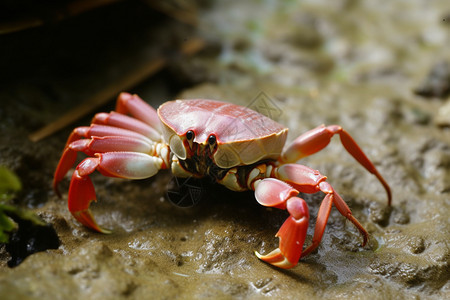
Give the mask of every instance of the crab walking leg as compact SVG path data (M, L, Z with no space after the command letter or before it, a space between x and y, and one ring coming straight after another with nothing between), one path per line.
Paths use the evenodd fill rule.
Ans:
M113 111L109 113L97 113L94 117L91 123L94 124L99 124L112 126L129 130L139 133L147 137L153 141L161 141L161 134L158 130L139 120L135 118L119 113Z
M305 133L300 136L295 140L292 143L288 148L283 151L281 158L282 162L295 162L302 158L313 154L321 150L327 146L334 135L339 134L341 142L345 149L364 167L371 173L374 174L383 186L386 191L388 199L388 206L391 205L392 194L389 186L373 164L354 140L347 131L344 130L341 126L335 125L326 126L322 125Z
M131 137L149 142L153 142L141 133L126 129L107 125L92 124L89 126L84 126L78 127L73 130L66 143L66 147L72 142L79 139L83 138L89 138L95 136L100 136L98 137L107 136L122 136Z
M321 204L316 221L314 235L313 234L312 244L307 247L302 253L301 257L306 256L316 249L321 242L333 203L337 207L341 214L351 221L357 228L363 236L363 242L360 246L364 247L368 240L368 233L358 221L352 214L348 206L332 187L326 182L320 183L321 189L326 195Z
M129 114L138 119L144 122L149 125L156 130L160 132L160 120L155 109L145 102L140 97L136 95L132 95L128 93L122 92L118 97L115 111L122 114Z
M301 192L310 193L314 193L320 191L326 195L321 204L317 218L312 244L304 251L301 256L304 257L317 248L322 238L331 209L333 203L340 213L356 226L363 237L363 241L362 246L365 246L368 240L368 233L355 217L353 216L349 207L339 195L326 180L326 177L322 175L317 171L305 166L296 164L285 164L275 169L275 176L280 179L288 183Z
M76 219L84 225L90 228L103 233L109 233L109 231L102 228L97 224L90 211L89 206L92 201L96 201L95 189L89 175L97 170L105 176L132 179L141 179L150 177L156 174L161 168L164 161L160 158L141 153L133 152L109 152L101 154L97 154L93 157L86 158L78 165L73 174L69 188L68 203L69 210Z
M83 152L89 156L93 156L97 153L101 153L118 151L137 152L146 153L155 156L162 155L156 152L157 146L142 140L128 137L114 136L116 137L94 137L91 139L85 139L77 140L69 144L65 149L54 174L53 187L58 196L60 196L58 185L65 175L74 164L77 156L77 152Z
M74 129L67 142L64 150L55 172L53 183L53 187L58 196L60 196L57 186L71 167L74 165L77 155L77 151L84 151L82 145L85 145L86 141L82 142L78 142L83 137L87 138L96 137L96 138L105 137L102 148L103 150L97 149L100 151L93 151L87 155L91 155L96 152L122 151L143 152L139 149L145 148L144 144L153 144L153 142L141 134L128 130L111 126L99 125L94 124L89 127L79 127ZM127 143L124 139L119 142L118 148L114 148L112 137L120 138L123 137L129 138ZM105 149L106 144L110 144ZM100 144L96 140L96 144ZM79 144L72 144L76 142Z
M309 211L306 202L302 199L296 196L299 192L288 184L273 178L266 178L255 182L255 196L258 202L265 206L286 209L290 214L275 236L279 238L279 247L266 255L262 255L255 251L256 256L262 260L275 266L286 269L294 267L300 258L307 231L309 219Z

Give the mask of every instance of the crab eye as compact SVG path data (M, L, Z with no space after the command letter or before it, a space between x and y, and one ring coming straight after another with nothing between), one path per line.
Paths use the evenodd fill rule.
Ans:
M216 142L216 136L214 135L210 135L208 138L208 142L210 146L214 146Z
M194 138L194 132L191 130L190 130L186 132L186 137L188 141L192 141Z

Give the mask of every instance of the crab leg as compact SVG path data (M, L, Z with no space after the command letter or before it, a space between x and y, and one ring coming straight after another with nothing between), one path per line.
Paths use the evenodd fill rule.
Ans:
M273 178L266 178L255 182L255 196L258 202L265 206L286 209L290 214L275 236L279 238L279 247L266 255L262 255L255 251L256 256L262 260L275 266L286 269L294 267L300 258L307 231L309 219L309 212L306 203L302 198L296 197L299 192L288 184Z
M363 240L362 247L368 242L368 233L352 214L349 208L343 200L326 180L326 177L322 175L317 171L302 165L294 164L285 164L275 169L273 174L277 178L268 178L255 181L255 196L258 202L265 206L283 209L287 209L290 215L275 236L280 238L279 247L266 255L262 255L255 251L257 257L275 266L282 268L291 268L295 266L300 258L307 255L317 248L322 238L331 209L333 203L340 213L353 223L363 236ZM315 228L312 244L302 252L308 226L309 214L306 202L302 199L296 196L299 192L310 193L315 193L320 191L326 194L320 206Z
M156 130L159 131L160 127L160 121L158 116L156 110L144 101L137 95L132 95L128 93L122 92L118 97L115 111L122 114L129 114L137 119L138 119L149 125Z
M86 145L90 143L80 139L83 137L89 138L94 136L96 141L91 143L92 150L88 155L98 152L121 151L145 152L141 150L147 145L151 145L153 142L141 134L128 130L111 126L99 125L94 124L89 127L79 127L74 129L67 142L63 153L54 174L53 187L56 193L60 196L57 186L68 171L75 163L78 151L84 151L90 148ZM114 148L114 141L117 141L119 148ZM100 143L100 137L105 137Z
M336 125L326 126L322 125L303 134L296 139L292 143L283 153L281 159L284 162L295 162L303 157L305 157L320 151L328 145L331 139L335 134L339 134L343 146L357 161L371 173L374 174L383 186L386 191L388 199L388 205L390 206L392 197L390 187L373 164L354 140L341 126Z
M152 127L145 123L137 119L128 116L123 114L112 111L113 112L107 113L97 113L92 120L92 124L100 124L112 126L129 130L135 132L137 132L147 137L153 141L161 141L161 133Z
M92 201L96 201L95 189L89 176L96 170L105 176L132 179L141 179L150 177L156 174L163 164L163 160L160 158L141 153L133 152L108 152L102 154L98 153L93 157L86 158L79 164L73 174L69 190L68 201L69 210L76 219L84 225L99 232L108 233L109 231L102 228L97 224L90 211L89 206Z
M331 209L333 203L340 213L356 226L363 237L363 241L362 246L365 246L368 240L368 233L355 217L353 216L349 207L329 183L326 182L326 177L322 175L317 171L305 166L296 164L286 164L279 167L275 170L276 177L288 183L301 192L310 193L314 193L320 191L326 194L319 209L312 244L302 252L301 257L304 257L317 248L322 238Z
M106 136L121 136L132 137L143 140L149 142L153 142L141 133L126 129L107 125L91 124L89 127L85 126L78 127L73 130L66 143L66 147L72 142L79 139L83 138L89 138L95 136L101 137Z

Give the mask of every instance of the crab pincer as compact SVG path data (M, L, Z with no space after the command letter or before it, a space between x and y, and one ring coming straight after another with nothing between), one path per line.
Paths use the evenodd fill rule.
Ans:
M256 256L262 260L275 266L286 269L294 267L300 258L307 232L309 219L309 211L306 203L302 198L296 197L299 192L288 184L273 178L268 178L255 182L255 198L262 206L273 207L281 209L286 209L290 215L281 227L276 235L280 239L278 248L266 255L262 255L255 251Z

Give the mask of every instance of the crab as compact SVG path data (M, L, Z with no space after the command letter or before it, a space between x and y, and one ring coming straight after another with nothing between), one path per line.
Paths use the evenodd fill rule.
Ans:
M309 254L318 247L324 233L328 218L333 204L341 214L357 227L363 238L362 247L366 245L369 235L334 188L326 181L327 177L318 171L296 163L300 159L315 153L326 147L334 135L339 135L343 146L358 162L378 179L386 191L389 207L392 199L390 187L351 136L341 126L335 125L328 126L322 125L301 135L285 148L288 128L249 108L219 101L202 99L169 101L161 105L157 111L136 95L121 93L117 99L116 111L96 114L89 127L77 127L70 135L55 172L53 186L56 193L61 197L58 185L75 163L79 152L83 152L89 156L78 164L72 175L68 195L68 208L77 221L96 231L106 233L111 232L98 225L89 209L90 203L96 200L95 190L89 175L96 170L106 176L133 179L141 179L153 176L161 169L170 169L175 176L181 178L210 176L218 183L234 191L254 190L256 201L263 206L287 210L289 216L276 234L279 239L279 247L265 255L255 252L258 258L274 266L287 269L295 266L301 258ZM305 200L300 197L300 193L312 193L323 192L324 196L319 209L311 244L303 250L309 222L309 211Z

